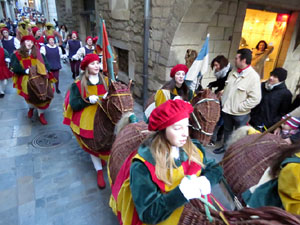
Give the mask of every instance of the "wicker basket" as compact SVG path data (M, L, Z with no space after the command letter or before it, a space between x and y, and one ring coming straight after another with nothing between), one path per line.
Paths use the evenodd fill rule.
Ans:
M131 152L137 149L142 142L151 132L149 132L147 128L148 128L147 124L142 121L139 122L130 124L125 127L120 131L115 140L115 141L112 146L111 151L109 162L109 166L110 176L113 184L119 171L123 163Z
M263 137L257 141L254 141L262 134L253 134L255 135L250 135L243 138L231 145L225 153L223 160L221 161L224 171L224 176L232 190L237 196L241 202L241 194L248 189L254 185L258 183L265 170L271 165L273 159L277 157L280 153L285 145L284 141L278 136L272 134L268 134Z
M206 216L204 205L200 200L193 199L185 206L180 219L179 225L223 225L256 225L260 224L271 225L280 225L284 224L295 225L299 225L300 221L299 217L291 214L282 209L275 207L263 207L255 209L253 208L244 208L238 211L222 211L222 213L213 210L209 210L213 219L213 222L209 222Z
M215 126L219 119L220 115L220 104L218 99L216 95L209 89L205 89L204 91L199 93L196 97L193 98L192 103L194 107L194 114L198 121L200 125L201 129L199 127L196 121L192 115L190 119L192 127L191 132L191 137L196 139L204 145L206 145L210 142Z

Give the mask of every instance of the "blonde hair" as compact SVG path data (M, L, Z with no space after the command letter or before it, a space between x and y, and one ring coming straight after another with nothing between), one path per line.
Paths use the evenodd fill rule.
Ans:
M81 81L81 96L84 101L86 101L84 95L84 93L89 94L87 87L87 82L89 74L88 72L88 68L86 68L85 71L82 72L80 78L79 78Z
M174 159L170 155L171 151L171 147L172 147L167 139L165 134L165 130L159 131L154 134L154 136L150 137L152 141L150 148L151 153L155 161L155 173L158 179L163 181L166 185L172 185L173 181L172 178L173 172L173 168L177 168ZM189 163L194 162L200 165L204 168L204 166L201 159L197 148L192 142L188 136L186 143L182 148L188 156Z

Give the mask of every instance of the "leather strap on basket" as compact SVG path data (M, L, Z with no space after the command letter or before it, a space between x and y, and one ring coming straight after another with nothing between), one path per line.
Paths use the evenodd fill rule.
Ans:
M214 133L210 133L203 130L199 122L199 121L195 115L194 112L192 112L192 116L196 123L198 128L197 128L193 126L192 125L192 129L193 129L202 133L208 136L212 136L213 134ZM220 104L219 100L211 98L205 98L200 100L192 107L194 107L199 104L210 101L217 102L215 103Z

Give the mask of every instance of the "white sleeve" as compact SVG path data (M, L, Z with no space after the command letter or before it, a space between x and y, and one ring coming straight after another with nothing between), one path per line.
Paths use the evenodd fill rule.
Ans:
M43 46L41 46L40 51L40 53L44 55L45 57L46 55L46 48Z
M66 53L67 57L69 54L69 46L68 41L65 48Z
M62 51L60 47L58 47L60 57L62 57L63 53L62 55Z
M72 58L76 59L74 60L79 60L84 57L85 53L85 49L86 48L83 47L79 48L75 55L72 56Z
M14 45L16 49L19 49L20 47L20 41L16 38L14 36Z

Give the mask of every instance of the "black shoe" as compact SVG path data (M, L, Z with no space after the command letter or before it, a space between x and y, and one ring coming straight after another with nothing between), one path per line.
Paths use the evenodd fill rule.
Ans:
M0 98L2 98L6 95L5 94L1 93L0 96Z
M72 74L72 77L75 81L75 74Z
M220 154L224 153L226 149L225 150L224 146L221 147L214 150L213 151L214 154Z
M58 89L56 89L56 93L59 94L62 92Z

